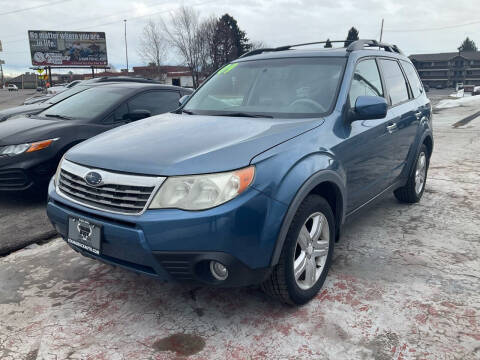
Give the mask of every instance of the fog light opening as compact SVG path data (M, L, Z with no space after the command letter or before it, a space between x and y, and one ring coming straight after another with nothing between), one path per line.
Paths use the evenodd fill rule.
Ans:
M215 261L210 261L210 270L214 278L218 280L223 281L227 279L228 275L228 269L222 263Z

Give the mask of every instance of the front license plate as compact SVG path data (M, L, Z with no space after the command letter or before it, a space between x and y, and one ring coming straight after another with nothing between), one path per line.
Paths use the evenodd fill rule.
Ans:
M83 219L70 217L69 220L68 235L67 239L68 243L72 244L83 249L98 255L100 254L101 244L101 226L90 222Z

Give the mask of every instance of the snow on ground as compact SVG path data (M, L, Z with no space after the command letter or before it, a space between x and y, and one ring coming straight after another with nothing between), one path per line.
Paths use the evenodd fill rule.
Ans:
M440 101L435 107L435 109L444 109L457 107L462 106L478 106L480 109L480 96L467 96L469 97L465 97L453 99L445 99Z

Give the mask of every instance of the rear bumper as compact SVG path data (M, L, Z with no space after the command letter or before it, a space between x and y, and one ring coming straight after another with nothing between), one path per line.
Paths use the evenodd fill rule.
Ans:
M66 240L69 217L77 217L85 219L102 227L101 255L96 255L69 244L76 251L86 256L164 280L193 281L215 286L243 286L261 283L270 274L270 263L281 223L286 207L254 189L250 189L237 198L216 208L197 212L172 209L150 210L139 216L113 214L87 208L64 199L56 193L51 182L49 189L48 216L61 236ZM219 261L228 268L229 275L225 281L216 280L211 274L210 265L211 260Z

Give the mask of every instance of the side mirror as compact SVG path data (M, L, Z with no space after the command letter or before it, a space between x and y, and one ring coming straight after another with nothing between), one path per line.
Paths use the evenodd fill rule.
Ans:
M151 116L151 112L147 110L141 109L136 109L138 110L134 110L129 113L125 114L123 117L124 120L136 121L142 119L147 118Z
M357 120L361 120L378 119L385 118L387 114L387 110L388 106L385 98L377 96L359 96L356 101L354 110L353 115L353 121Z
M182 106L183 106L190 97L190 95L185 95L179 99L179 105Z

